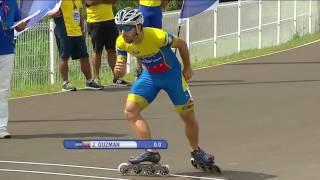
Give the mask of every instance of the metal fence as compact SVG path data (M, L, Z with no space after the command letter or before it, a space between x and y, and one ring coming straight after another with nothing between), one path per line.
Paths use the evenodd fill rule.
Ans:
M192 61L226 56L250 49L258 49L278 45L290 40L295 36L301 36L314 33L320 31L320 2L313 0L254 0L252 1L239 1L235 3L223 3L219 5L217 10L208 11L185 21L182 27L181 35L189 44ZM53 23L43 22L18 37L16 51L15 70L12 85L13 89L22 89L28 87L42 86L61 82L58 66L59 65L58 52L55 46L53 31ZM176 34L179 11L164 13L164 29L172 33ZM78 62L70 61L70 78L83 79ZM105 59L102 64L102 74L110 72ZM91 58L92 47L87 37L88 50ZM135 65L128 64L131 68Z

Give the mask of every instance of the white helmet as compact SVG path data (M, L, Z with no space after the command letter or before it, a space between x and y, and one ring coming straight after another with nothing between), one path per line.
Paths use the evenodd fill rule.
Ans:
M143 24L144 20L142 13L137 9L134 9L130 7L128 7L121 10L116 14L115 19L115 23L118 25L134 25Z

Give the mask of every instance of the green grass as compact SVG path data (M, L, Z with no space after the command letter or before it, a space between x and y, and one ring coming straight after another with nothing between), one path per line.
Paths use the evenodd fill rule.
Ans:
M255 49L243 51L239 53L224 57L212 59L201 60L196 62L191 65L195 69L218 65L228 63L244 60L250 59L261 56L266 55L277 52L296 47L312 42L319 40L320 40L320 32L314 34L301 37L297 35L296 34L292 40L278 46L271 47L260 49Z
M225 57L209 59L198 61L193 62L191 66L195 69L202 68L212 66L244 60L277 52L292 48L315 41L320 39L320 32L314 34L301 37L299 35L295 35L292 41L290 41L281 45L268 48L260 49L256 49L244 51L240 53ZM24 88L15 90L12 90L11 94L11 98L18 97L28 96L33 95L47 93L57 92L61 91L61 85L62 84L58 83L53 85L49 85L35 86L31 88ZM71 78L73 84L79 88L83 88L85 85L85 81L83 77L84 76L74 75L69 77ZM102 84L111 84L112 80L112 76L110 71L106 71L101 74ZM132 72L131 74L126 75L125 79L131 81L134 79Z
M52 85L34 86L36 87L22 89L14 90L11 91L11 98L21 97L34 95L48 93L61 92L62 86L62 84L61 83L57 83ZM85 86L85 81L83 77L83 76L77 78L74 76L70 76L69 78L72 84L78 88L84 88ZM101 78L102 84L107 85L112 83L113 77L111 73L111 72L108 71L108 72L101 74ZM134 77L132 73L130 74L128 74L124 79L128 81L133 81Z

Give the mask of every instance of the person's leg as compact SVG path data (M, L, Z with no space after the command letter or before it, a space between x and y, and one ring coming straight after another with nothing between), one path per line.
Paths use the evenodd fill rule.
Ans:
M68 82L68 74L69 70L68 65L68 59L61 58L60 63L60 72L62 79L64 82Z
M184 121L185 125L185 131L186 137L187 137L192 150L193 151L197 149L198 149L199 145L199 139L198 141L199 135L199 128L198 123L195 117L195 114L193 110L189 110L191 111L185 111L179 112L179 114L182 120Z
M160 89L156 88L152 82L152 80L148 77L147 73L144 73L139 80L137 80L131 88L128 96L124 112L125 116L127 119L135 134L140 138L144 140L148 140L152 139L151 131L147 123L141 113L144 108L145 108L154 100ZM147 161L155 163L159 162L161 158L159 152L151 150L152 149L147 149L146 151L136 156L129 159L129 162L133 164L137 164L141 162Z
M158 7L153 7L152 16L151 14L150 21L150 27L152 27L162 29L162 19L163 17L161 8L160 6Z
M92 54L92 58L93 74L93 78L96 79L100 79L99 72L100 74L101 63L102 51L99 51L93 50Z
M150 139L152 138L151 134L150 129L145 120L141 114L141 111L145 108L154 100L158 93L160 89L154 87L154 83L152 83L152 81L150 77L147 73L144 73L139 80L134 83L129 92L129 93L125 107L124 114L136 135L142 139Z
M146 99L140 96L138 96L134 94L129 94L125 107L124 113L130 125L134 132L140 139L144 140L148 140L152 139L151 132L151 131L147 123L144 118L141 114L142 110L149 104ZM156 151L149 149L147 149L143 152L135 156L130 157L128 161L132 164L138 164L142 162L146 162L158 163L161 159L160 153Z
M192 163L194 167L198 167L197 163L198 164L205 164L209 168L220 173L220 169L216 166L214 166L214 157L210 154L207 153L199 147L199 126L195 116L193 99L191 95L190 91L186 82L182 75L180 76L176 76L176 79L168 83L166 89L165 89L174 105L175 105L178 112L181 118L185 124L185 133L190 145L191 149L191 157L194 159Z
M142 14L144 18L144 21L143 26L146 27L152 27L151 21L152 19L151 20L152 11L152 7L145 6L141 5L139 5L139 10Z
M59 34L55 34L56 38L57 47L59 51L60 59L59 70L60 68L60 74L62 78L63 81L66 82L68 81L68 70L69 72L68 65L68 60L70 56L71 51L71 47L70 40L67 36L63 36Z
M80 59L80 64L81 70L85 77L87 81L92 81L91 67L90 64L89 60L89 56L87 52L87 48L84 36L79 36L77 37L70 37L70 38L72 42L72 48L71 55L73 60L78 59Z
M72 37L73 46L72 53L71 52L72 59L80 59L80 64L81 70L84 75L86 79L86 88L98 90L103 89L103 87L99 85L92 80L91 68L89 60L89 56L87 52L87 48L84 36L79 36L77 37Z
M107 58L109 67L113 74L114 74L114 69L116 61L116 48L115 50L116 45L116 41L119 35L119 33L116 25L113 19L108 21L106 21L103 25L104 33L102 34L108 34L108 36L103 35L103 37L105 37L104 45L107 52ZM113 80L113 84L117 86L128 86L130 83L122 79L119 79L114 76Z
M119 33L116 25L114 21L115 20L111 20L104 22L102 25L102 35L104 38L103 45L105 48L107 52L107 58L109 67L113 74L114 74L114 69L116 61L116 51L115 49L116 45L116 41L119 35ZM103 35L105 34L108 34L108 36Z
M108 64L113 74L114 74L114 69L116 61L116 50L114 49L107 49L107 54Z
M57 31L55 31L56 41L59 52L60 58L60 65L59 63L60 74L63 80L62 91L76 91L76 87L74 87L70 82L69 84L68 73L69 73L68 60L71 54L72 43L69 41L71 41L70 38L64 35L59 34Z
M146 140L151 139L151 132L149 127L145 120L141 114L141 112L143 109L143 107L137 103L131 100L127 100L125 107L125 111L124 112L127 119L135 134L140 138Z
M199 126L195 116L193 100L191 93L185 80L180 71L177 71L175 77L172 72L167 75L171 76L176 78L173 79L171 78L164 89L168 94L171 100L175 106L178 113L183 121L185 125L185 133L188 140L191 148L192 150L196 150L198 148L199 144L198 140L199 136Z
M82 57L81 56L80 61L81 70L85 77L87 81L92 81L91 69L89 59L88 57Z
M83 56L85 57L80 58L80 62L81 70L84 75L86 79L86 88L94 90L99 90L103 89L103 86L102 86L93 80L91 74L91 69L89 59L87 56Z
M103 34L103 23L105 22L100 22L96 23L89 23L88 25L89 35L90 35L93 48L92 57L92 65L93 75L93 79L100 79L99 72L100 74L101 62L102 54L105 38L105 34Z
M60 65L60 72L63 82L62 86L62 90L63 92L70 91L75 91L78 89L70 83L68 78L69 68L68 63L68 59L62 58L61 56Z
M14 56L15 55L12 54L8 55L0 55L0 76L2 80L0 82L0 138L9 138L11 137L7 130L9 112L8 111L8 98L10 91L10 84L13 72L14 66Z

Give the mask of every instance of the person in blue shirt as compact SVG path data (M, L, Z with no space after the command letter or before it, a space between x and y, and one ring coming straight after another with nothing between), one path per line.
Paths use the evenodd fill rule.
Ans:
M7 130L8 118L8 98L10 91L10 86L11 78L13 73L14 65L14 46L15 48L14 39L14 29L10 28L12 26L21 19L20 11L17 4L16 0L0 0L0 75L1 79L0 84L0 138L9 138L11 137ZM14 28L18 31L21 31L25 29L27 22L22 22Z

